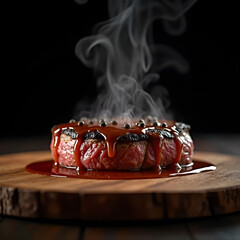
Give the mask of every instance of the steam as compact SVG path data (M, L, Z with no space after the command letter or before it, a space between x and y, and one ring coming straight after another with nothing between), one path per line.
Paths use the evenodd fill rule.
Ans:
M154 116L160 119L169 119L170 117L166 110L167 106L167 90L160 85L157 85L160 79L159 72L168 67L175 68L178 72L183 73L188 70L188 64L178 52L168 46L161 44L155 45L152 35L152 23L157 20L162 20L163 26L166 32L174 36L183 33L186 27L186 21L183 14L194 4L195 0L120 0L108 0L109 20L98 24L95 28L96 34L82 39L76 45L76 54L81 61L88 67L93 68L97 76L98 74L97 85L102 90L89 111L81 111L80 116L107 118L121 117L126 118L141 117L149 115ZM151 84L156 84L152 92L147 92L146 89ZM87 1L75 0L82 3Z

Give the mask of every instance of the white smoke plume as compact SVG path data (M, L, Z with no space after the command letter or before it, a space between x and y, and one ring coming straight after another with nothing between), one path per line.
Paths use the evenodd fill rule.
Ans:
M82 39L76 45L76 54L81 61L88 67L92 68L98 77L97 82L98 87L102 89L96 100L89 111L81 111L78 117L84 116L89 117L106 118L123 117L127 118L138 117L142 117L148 115L154 116L160 119L169 119L170 117L166 110L166 99L167 91L159 84L159 72L167 67L171 67L182 73L188 71L188 64L180 54L171 47L161 44L156 45L152 36L152 26L154 21L161 20L164 28L166 32L174 36L183 33L186 27L186 22L184 14L195 2L194 0L109 0L108 4L109 20L98 24L95 28L95 35L89 36ZM151 93L146 91L146 87L153 82L156 86Z

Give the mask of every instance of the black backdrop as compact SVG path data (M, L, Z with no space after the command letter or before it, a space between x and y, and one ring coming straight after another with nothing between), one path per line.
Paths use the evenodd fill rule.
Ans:
M107 19L107 6L106 1L89 0L86 5L78 5L72 0L66 1L20 1L16 3L11 2L6 9L5 25L3 37L6 41L3 46L7 53L4 61L1 84L1 137L14 136L25 136L49 134L52 126L59 123L68 121L73 115L74 109L78 101L85 98L92 100L96 96L97 90L95 86L95 80L91 69L86 68L76 57L74 53L74 48L78 40L90 34L94 25L100 21ZM240 68L239 63L239 23L237 13L238 8L236 3L224 1L198 1L186 15L188 26L185 33L177 37L167 36L162 32L162 40L182 53L190 64L191 68L188 74L180 75L173 71L169 70L162 72L161 77L163 83L170 93L171 107L174 111L176 119L188 122L192 125L192 129L197 132L240 132L239 93Z

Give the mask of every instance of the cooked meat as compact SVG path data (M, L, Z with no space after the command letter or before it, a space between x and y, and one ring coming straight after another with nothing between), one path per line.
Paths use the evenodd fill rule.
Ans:
M117 126L102 126L93 126L86 125L85 127L77 125L77 123L73 123L58 126L53 129L53 138L51 144L51 148L54 160L62 166L88 169L95 170L128 170L151 169L155 167L166 167L177 164L183 165L187 165L192 162L193 148L193 143L189 133L190 126L183 123L175 123L168 126L166 124L162 126L138 126L131 129ZM113 134L116 137L112 141L112 153L110 154L111 137Z

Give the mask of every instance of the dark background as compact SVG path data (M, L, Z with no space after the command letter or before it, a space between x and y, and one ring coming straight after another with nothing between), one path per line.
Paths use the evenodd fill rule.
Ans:
M95 79L91 70L82 65L75 55L74 48L79 39L91 34L94 24L107 19L107 6L106 1L89 0L86 5L78 5L72 0L67 1L19 1L6 8L5 24L3 37L7 42L2 46L7 53L4 60L1 84L1 138L13 136L28 136L50 134L51 127L59 123L68 121L73 115L75 106L79 100L87 98L93 100L97 92L95 85ZM177 37L168 36L162 31L162 39L181 53L187 60L191 67L189 74L180 75L170 69L161 73L161 78L170 93L171 105L176 119L190 123L194 132L240 132L239 95L240 70L239 63L239 22L237 1L198 1L186 15L188 25L185 33Z

